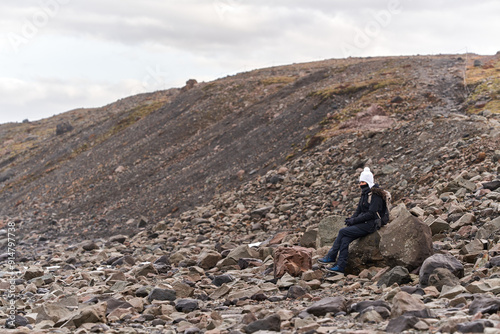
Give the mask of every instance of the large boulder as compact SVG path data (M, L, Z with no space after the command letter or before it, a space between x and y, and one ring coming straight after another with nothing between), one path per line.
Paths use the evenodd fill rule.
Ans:
M280 278L286 273L287 273L293 276L299 276L312 268L312 257L313 249L295 246L296 247L280 247L275 251L274 264L274 276Z
M411 271L419 267L427 258L433 254L432 235L430 227L416 217L410 214L403 204L396 208L399 212L395 219L389 224L385 228L381 229L380 250L385 262L390 266L402 266Z
M391 212L391 217L394 217L390 223L379 230L367 236L358 239L352 242L349 248L349 257L346 272L352 274L359 274L361 270L374 266L382 267L389 266L393 267L400 266L404 267L411 271L419 267L425 259L433 254L432 239L431 228L409 212L404 204L395 207Z
M423 263L420 269L419 276L419 282L421 286L426 287L429 283L429 278L434 272L437 268L443 268L447 269L452 273L459 278L462 278L464 275L464 267L460 261L450 254L435 254L426 259Z
M326 246L331 247L338 234L339 230L345 226L345 219L348 217L342 216L329 216L320 221L318 228L316 243L317 249Z
M385 267L386 265L384 258L380 251L379 247L381 238L381 234L386 227L369 235L356 240L351 243L349 249L349 254L348 263L346 269L346 273L351 274L359 274L361 270L372 266Z

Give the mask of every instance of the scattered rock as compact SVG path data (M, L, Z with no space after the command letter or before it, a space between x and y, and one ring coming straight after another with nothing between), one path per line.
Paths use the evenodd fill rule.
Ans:
M420 269L419 276L419 281L420 285L426 287L429 283L429 278L436 268L443 268L447 269L457 277L461 279L464 275L464 265L453 256L449 254L435 254L426 259L422 265Z
M494 97L485 95L462 103L461 82L456 73L464 67L463 59L437 57L418 57L427 66L413 72L414 61L392 73L385 71L387 63L375 60L352 66L358 60L343 60L342 74L373 77L366 86L346 85L344 75L335 75L338 64L319 71L299 64L286 69L276 68L249 73L251 82L236 75L213 83L191 84L182 97L178 88L166 99L116 110L112 104L104 113L92 110L97 123L85 124L84 112L73 111L81 129L76 136L45 137L37 126L45 121L28 124L32 134L0 127L1 143L0 179L10 169L16 172L3 182L0 228L0 259L9 262L9 228L16 227L16 271L0 272L0 287L5 291L15 288L17 315L9 330L42 332L199 333L248 332L319 333L357 331L420 332L493 331L498 327L500 230L498 179L498 114L484 110L475 116L461 111ZM366 164L372 167L378 183L393 194L392 222L374 233L352 242L346 275L332 275L315 261L326 254L347 216L352 215L359 195L356 176ZM379 90L389 79L398 81L399 75L416 84L399 86L397 101L388 89ZM5 321L9 312L7 301L0 310ZM211 98L226 103L215 110ZM425 76L425 85L410 73ZM51 129L63 118L50 119ZM138 100L165 93L139 95ZM377 105L365 99L377 95ZM28 149L18 156L16 152L20 147Z
M396 266L388 272L382 275L381 277L377 283L377 285L381 286L385 285L386 286L390 286L396 283L397 284L401 286L402 285L412 282L411 276L410 275L408 271L405 267L397 266Z
M154 300L163 301L174 301L176 298L176 293L174 290L166 289L154 288L149 294L147 298L149 302L153 302Z
M280 332L281 330L281 319L279 315L275 314L261 320L257 320L251 323L244 327L244 331L247 333L252 333L260 331L269 331Z
M324 316L329 313L334 315L340 312L346 312L347 308L346 307L346 300L342 297L328 297L314 303L313 305L309 306L306 310L307 313L317 316Z
M67 122L65 122L57 124L56 129L56 135L59 136L65 133L70 132L74 129L72 125L71 124Z
M193 311L199 309L199 304L197 300L191 299L181 299L176 302L175 307L178 312L188 313Z
M299 276L312 268L312 249L300 247L279 247L275 252L274 276L278 278L282 277L286 273L287 273L293 276Z

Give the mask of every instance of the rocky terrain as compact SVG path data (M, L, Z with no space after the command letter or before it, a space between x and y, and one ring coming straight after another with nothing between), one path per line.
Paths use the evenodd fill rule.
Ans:
M500 249L499 242L500 220L500 54L495 56L455 55L331 60L258 70L206 83L190 82L183 88L131 97L102 108L75 110L46 120L0 125L0 177L2 269L0 283L3 293L0 322L8 333L292 333L461 332L500 333ZM346 275L328 275L315 261L324 255L357 202L357 179L363 166L370 166L379 185L392 193L391 222L375 233L352 243Z

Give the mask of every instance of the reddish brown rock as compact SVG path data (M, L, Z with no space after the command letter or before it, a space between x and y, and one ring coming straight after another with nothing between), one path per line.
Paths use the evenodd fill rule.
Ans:
M312 256L313 250L308 248L298 247L279 247L275 252L274 277L280 277L287 273L293 276L299 276L312 268Z

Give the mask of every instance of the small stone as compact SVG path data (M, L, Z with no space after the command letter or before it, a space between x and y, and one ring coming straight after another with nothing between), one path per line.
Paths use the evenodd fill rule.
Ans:
M99 249L99 246L93 241L84 241L86 242L82 243L82 249L86 251L91 251L97 249Z
M39 267L31 267L27 269L24 275L24 279L28 281L35 278L44 276L44 272L43 268Z
M259 331L269 331L280 332L281 330L281 320L279 315L275 314L266 318L259 320L253 322L244 327L245 332L248 333L253 333Z
M181 299L176 302L175 307L178 312L188 313L193 311L199 309L199 305L197 300L191 299Z
M163 301L167 300L170 301L174 301L176 298L176 292L173 290L166 289L154 288L150 293L148 296L148 301L151 302L155 300Z

